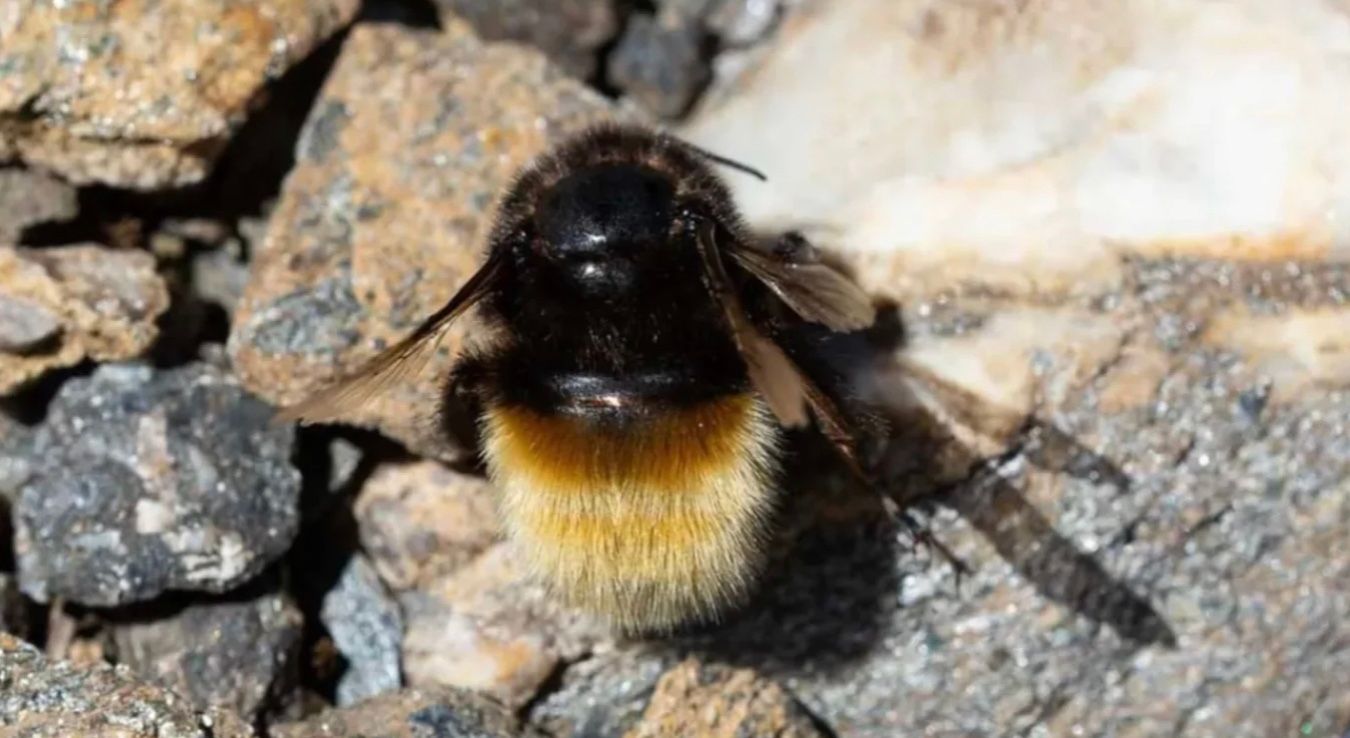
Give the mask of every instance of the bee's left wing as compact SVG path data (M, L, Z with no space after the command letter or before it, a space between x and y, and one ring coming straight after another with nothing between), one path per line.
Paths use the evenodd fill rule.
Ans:
M733 259L748 272L766 285L795 312L804 319L841 332L860 330L874 324L876 311L868 295L844 275L819 260L813 247L798 235L785 236L777 249L767 251L745 244L734 244L728 250Z
M814 414L822 431L856 475L865 480L870 478L863 470L858 459L856 438L848 420L833 400L769 337L760 330L746 312L726 271L716 239L716 229L713 223L701 223L696 240L704 268L704 279L710 291L720 304L741 355L747 366L751 380L781 424L788 428L804 426L808 421L807 407Z
M474 275L438 310L426 319L407 337L378 354L354 373L298 403L282 409L276 416L276 422L297 421L303 423L330 422L342 420L391 388L418 374L435 354L453 322L495 287L502 272L503 258L494 252Z

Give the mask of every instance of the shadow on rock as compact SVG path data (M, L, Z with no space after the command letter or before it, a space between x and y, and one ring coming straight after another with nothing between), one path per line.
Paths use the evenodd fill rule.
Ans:
M1149 602L1109 574L1099 562L1057 532L1052 524L1000 470L1007 464L1023 463L1127 491L1130 480L1114 463L1047 422L990 408L971 394L900 359L905 333L897 310L884 310L874 330L849 336L810 332L789 352L829 388L854 387L857 395L839 397L857 424L868 432L862 448L886 492L910 511L930 512L936 507L949 508L966 520L1041 594L1137 644L1175 646L1175 634ZM831 449L819 438L796 434L784 476L786 491L777 535L759 591L749 604L721 622L672 638L671 646L777 673L828 672L859 662L878 648L902 603L904 577L924 571L937 552L911 548L910 535L888 520L874 494L845 480ZM826 364L851 368L849 373L829 368Z

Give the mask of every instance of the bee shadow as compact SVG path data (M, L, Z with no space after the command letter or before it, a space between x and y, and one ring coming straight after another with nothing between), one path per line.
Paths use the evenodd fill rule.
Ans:
M895 629L905 577L947 564L930 549L912 547L908 534L889 521L873 492L849 483L827 444L804 433L792 437L778 530L758 592L748 604L719 623L680 633L668 645L718 660L754 667L769 674L826 673L855 665L877 650ZM976 398L948 394L939 410L916 395L912 383L885 381L884 426L890 430L866 444L887 493L909 510L929 514L939 507L953 510L982 535L1003 558L1044 597L1114 631L1133 644L1176 646L1172 630L1147 600L1110 575L1098 561L1060 534L1013 483L996 472L1000 463L1020 459L1045 469L1128 490L1129 478L1109 460L1041 419L1021 419L1012 427L970 428L961 419L980 425L984 414ZM905 333L898 311L891 307L873 330L850 336L817 336L817 354L882 377L902 377L908 369L897 364ZM961 597L967 588L956 588L947 596Z

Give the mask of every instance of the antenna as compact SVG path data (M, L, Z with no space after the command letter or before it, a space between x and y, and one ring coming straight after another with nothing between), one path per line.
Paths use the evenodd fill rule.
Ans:
M728 158L713 153L695 145L686 142L687 146L696 153L705 158L713 162L739 171L754 177L762 181L767 181L767 176L758 170L749 166Z

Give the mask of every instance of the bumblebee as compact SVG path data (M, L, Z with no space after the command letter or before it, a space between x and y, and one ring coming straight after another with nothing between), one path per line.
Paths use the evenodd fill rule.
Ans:
M837 400L784 348L783 337L805 323L827 332L857 332L875 320L871 299L798 237L768 247L751 237L713 166L720 163L758 173L660 132L606 124L570 138L526 167L501 200L482 264L453 297L405 339L381 353L359 371L282 413L284 418L306 422L332 421L425 366L452 322L472 307L500 339L459 356L447 381L446 396L466 397L476 409L482 458L498 491L504 525L532 571L569 604L599 615L628 631L658 631L711 617L743 599L754 583L774 501L785 429L805 427L813 418L850 468L861 475L853 431Z

